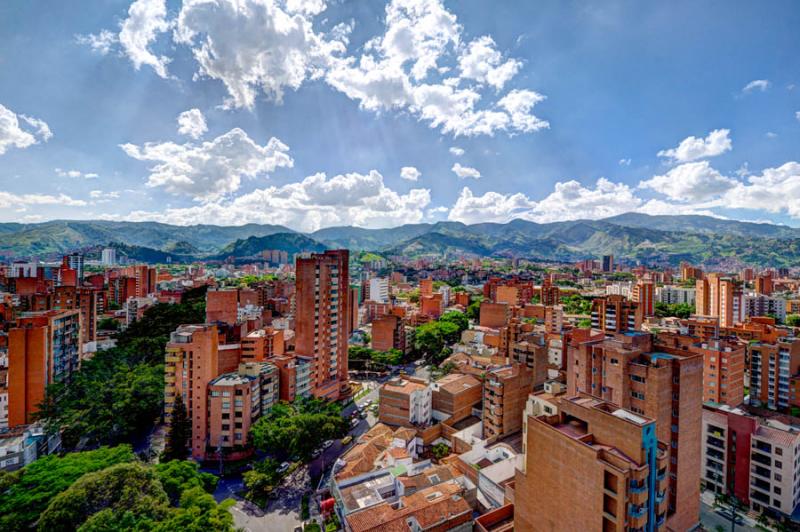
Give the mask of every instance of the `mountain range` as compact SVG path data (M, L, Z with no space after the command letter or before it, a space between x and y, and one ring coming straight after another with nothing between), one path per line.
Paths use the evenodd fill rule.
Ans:
M387 229L367 229L355 227L330 227L310 233L301 233L279 225L217 226L213 225L177 226L153 222L69 221L60 220L34 224L0 223L0 255L22 258L33 256L51 258L67 252L111 245L131 259L159 262L168 258L173 261L241 259L254 258L264 249L277 249L293 253L331 248L344 248L411 257L434 255L514 256L535 259L568 262L607 254L644 263L676 264L682 260L700 264L754 264L768 266L791 266L800 262L800 229L779 225L728 220L704 216L663 215L653 216L636 213L628 213L606 219L537 223L519 219L506 223L484 223L469 225L457 222L439 222L430 224L409 224Z

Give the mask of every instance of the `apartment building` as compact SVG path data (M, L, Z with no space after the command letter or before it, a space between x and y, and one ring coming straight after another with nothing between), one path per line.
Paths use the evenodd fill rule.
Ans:
M633 287L632 296L632 300L637 303L642 313L643 317L653 316L655 313L655 284L651 279L647 278L638 280Z
M760 294L756 295L748 295L743 297L744 311L745 318L765 316L771 316L777 319L777 321L782 323L786 320L787 310L787 300L782 298L772 297L765 295Z
M265 327L251 332L241 339L242 361L262 362L285 353L285 346L284 331L280 329L275 329L271 327Z
M748 345L750 370L750 388L749 392L750 404L764 406L770 409L785 409L794 404L792 400L791 385L792 379L800 373L800 340L792 337L779 338L775 343L753 342Z
M39 312L23 313L17 318L17 326L8 331L8 426L12 427L31 423L38 406L44 400L46 387L55 382L69 381L73 372L79 368L82 345L80 312L76 310L52 310Z
M511 311L510 306L506 303L494 303L487 301L483 301L480 306L479 324L483 327L499 328L505 326L508 321L511 317Z
M668 446L658 440L656 421L599 399L588 397L573 397L561 402L558 414L528 417L524 464L516 473L515 501L536 501L530 504L515 503L514 516L515 530L559 531L566 530L639 531L665 530L669 499L667 495L670 481Z
M389 303L389 282L388 278L376 278L369 279L369 300L381 303Z
M591 318L591 322L592 328L600 330L607 333L618 333L640 329L643 319L642 312L638 304L618 295L612 295L602 298L597 298L592 301Z
M296 324L295 350L298 355L309 357L313 360L312 377L312 392L314 396L335 400L348 396L350 392L348 372L348 342L351 331L351 310L349 272L349 252L345 250L335 250L296 259Z
M514 343L511 350L511 359L512 363L523 365L527 367L531 373L531 388L536 389L540 388L548 378L548 348L544 336L532 334L524 335L522 340Z
M236 372L225 373L211 380L208 384L208 446L218 453L225 453L248 446L250 428L257 419L268 412L279 399L279 371L276 366L265 362L247 362L239 364ZM208 452L206 457L211 457L212 453Z
M696 314L703 316L717 317L721 327L729 327L744 320L743 290L740 282L731 278L722 276L716 273L708 273L704 279L696 281Z
M722 340L714 340L707 342L694 344L689 347L689 351L703 356L704 363L703 378L703 402L709 402L728 405L734 407L740 405L744 400L745 345L737 342Z
M180 395L192 422L191 454L194 459L203 461L218 443L210 441L209 424L208 384L218 376L236 370L240 360L241 349L239 344L220 344L219 333L215 325L182 325L172 333L165 350L165 394L164 405L166 422L169 427L176 397Z
M640 332L629 332L602 339L594 337L588 340L571 342L568 348L567 379L567 396L571 397L581 393L593 396L656 421L657 438L669 445L670 460L669 519L669 528L675 530L688 530L697 524L699 517L699 489L696 479L699 466L699 450L704 359L702 355L667 346L657 346L659 350L654 350L652 335Z
M392 426L405 426L409 427L417 425L423 426L429 424L432 418L432 389L423 381L412 378L395 378L388 381L381 386L379 392L379 411L378 415L380 422Z
M719 493L731 494L757 512L777 512L784 515L791 515L800 502L800 429L786 422L792 420L783 416L760 417L751 413L745 408L704 405L703 411L701 479L706 489Z
M405 352L406 348L406 337L405 322L401 317L394 315L386 315L372 321L372 348L379 351L388 351L392 349L396 349Z
M432 404L433 416L439 420L451 419L453 421L457 421L471 415L473 408L481 406L483 394L481 381L474 376L457 373L451 373L434 382L430 385L432 393Z
M486 372L484 383L483 400L483 436L485 440L493 441L504 436L519 432L522 428L522 416L527 398L532 388L532 372L525 364L513 364L491 369Z
M53 310L79 310L81 315L81 322L82 338L83 342L90 342L95 341L96 337L97 315L104 311L104 295L102 291L91 288L82 288L71 286L59 286L54 289L52 304Z
M656 287L656 293L655 297L657 302L667 304L683 304L695 306L696 302L696 288L688 288L673 286L665 286L661 287Z

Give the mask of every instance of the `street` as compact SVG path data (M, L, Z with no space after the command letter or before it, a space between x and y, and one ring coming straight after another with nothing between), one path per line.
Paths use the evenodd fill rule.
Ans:
M311 478L320 478L323 473L328 470L340 455L354 444L343 446L339 438L319 456L301 467L285 478L279 487L274 491L266 508L263 509L252 503L243 499L240 495L244 488L241 474L231 475L220 479L214 494L215 499L219 502L227 498L235 499L236 503L230 508L236 527L249 532L291 532L298 526L302 526L300 511L302 495L310 490L315 490L318 486L311 486ZM372 401L374 405L378 399L378 383L374 381L363 381L362 384L370 388L370 392L344 409L343 416L348 417L356 410L357 406ZM359 424L348 432L355 440L377 422L377 417L370 412L366 419L359 419ZM312 499L311 506L316 503Z

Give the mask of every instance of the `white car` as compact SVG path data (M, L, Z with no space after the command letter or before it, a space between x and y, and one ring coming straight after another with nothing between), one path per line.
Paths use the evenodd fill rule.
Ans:
M281 474L285 472L289 469L290 465L290 463L288 462L283 462L279 467L277 471Z
M322 446L323 449L328 449L329 447L333 445L334 441L335 440L328 440L324 442Z

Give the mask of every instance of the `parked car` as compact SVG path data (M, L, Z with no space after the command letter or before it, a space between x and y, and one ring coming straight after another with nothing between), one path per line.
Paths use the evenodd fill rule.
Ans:
M333 445L334 441L335 440L327 440L322 444L322 448L325 449L327 449Z
M277 471L278 471L279 474L281 474L287 471L289 468L291 464L288 462L283 462L279 467Z
M348 445L353 439L353 437L349 435L341 439L342 446L343 445Z
M351 427L355 428L360 422L360 421L357 416L355 418L351 420Z

